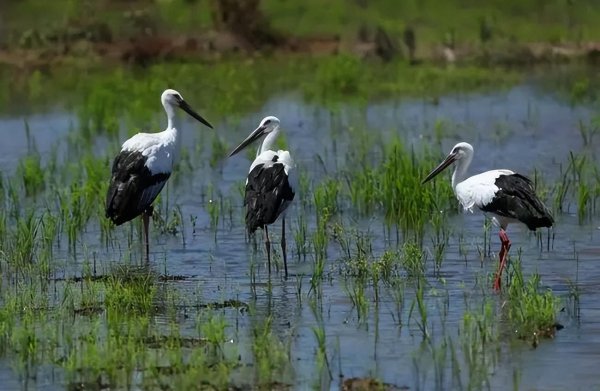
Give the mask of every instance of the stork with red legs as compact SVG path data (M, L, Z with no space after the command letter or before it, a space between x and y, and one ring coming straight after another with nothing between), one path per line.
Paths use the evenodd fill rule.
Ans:
M509 223L518 222L522 223L533 231L541 227L553 227L554 221L549 211L536 195L531 180L524 176L509 170L503 169L487 171L467 178L467 171L472 160L474 151L472 146L464 141L455 145L448 156L422 181L423 185L452 164L456 162L452 178L452 188L457 198L464 210L472 212L476 208L491 216L495 225L500 227L499 237L502 244L499 256L499 264L494 283L494 290L500 290L502 272L506 265L508 252L511 245L506 230Z

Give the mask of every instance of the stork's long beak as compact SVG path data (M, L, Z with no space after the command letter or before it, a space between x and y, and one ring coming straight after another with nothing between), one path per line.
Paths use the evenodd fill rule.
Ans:
M255 141L261 138L265 133L266 126L260 126L252 132L243 142L230 153L229 157L230 157L236 154Z
M455 153L451 153L433 170L432 170L422 182L422 185L426 183L436 176L454 162L455 162L457 158L457 154Z
M185 100L181 100L180 102L179 100L179 107L191 116L203 124L212 129L213 129L213 126L206 120L195 111L191 108L191 107Z

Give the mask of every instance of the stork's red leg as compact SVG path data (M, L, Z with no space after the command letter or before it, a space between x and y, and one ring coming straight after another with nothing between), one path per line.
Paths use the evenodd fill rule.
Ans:
M505 269L507 258L508 252L511 246L510 241L504 229L500 228L499 237L501 241L502 245L499 255L499 266L494 283L494 289L498 292L501 288L501 278L504 267Z

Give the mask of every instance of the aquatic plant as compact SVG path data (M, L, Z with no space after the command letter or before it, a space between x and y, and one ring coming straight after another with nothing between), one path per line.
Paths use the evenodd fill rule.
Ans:
M221 211L219 199L221 195L216 193L216 191L210 186L208 194L208 200L206 204L206 208L208 211L210 218L210 227L215 233L215 242L216 240L216 231L222 214Z
M516 260L511 260L510 267L510 276L507 297L507 306L506 310L511 329L516 337L529 341L535 348L538 344L540 338L553 337L557 328L556 315L559 308L559 300L550 289L542 289L540 276L536 273L533 274L526 280L523 275L521 267L520 258Z
M426 259L425 255L423 251L420 247L415 244L411 242L406 242L403 246L400 257L400 263L402 267L406 273L408 277L416 278L418 279L424 276L426 267L425 263Z
M34 196L41 192L45 186L45 171L41 165L41 158L39 153L33 153L28 155L22 159L17 170L17 174L21 176L22 178L26 196Z
M376 208L383 208L387 224L397 226L404 235L406 239L411 238L420 243L423 237L425 224L429 215L435 211L449 209L454 197L448 184L443 182L437 183L433 186L421 186L421 182L430 168L435 164L431 154L427 154L423 157L419 157L413 149L407 149L400 140L396 139L386 144L381 151L381 161L375 161L348 174L348 184L353 204L358 210L368 212Z
M330 218L338 212L338 194L339 194L341 185L337 180L331 179L327 179L319 184L313 191L314 202L314 206L317 214L317 218L320 224L327 224Z
M439 273L444 259L446 247L448 243L450 235L450 231L448 227L447 214L443 212L433 213L431 220L431 225L433 232L431 235L431 240L433 251L434 269L436 273Z
M477 389L484 385L489 386L489 378L498 359L499 349L499 332L496 326L496 320L494 314L494 306L492 302L488 300L484 300L477 309L470 309L464 313L462 324L460 330L460 346L464 363L466 369L465 378L468 389ZM463 372L458 366L457 359L452 359L454 373L458 371Z
M296 247L296 253L298 257L302 256L305 258L308 252L309 247L308 242L308 227L305 215L300 213L295 221L294 227L292 230L292 234L294 238L294 242Z
M420 318L415 318L415 322L420 332L424 341L430 337L430 328L428 320L428 312L427 305L425 299L425 285L426 283L424 279L419 278L415 280L415 298L412 303L410 307L408 318L409 323L413 316L413 312L416 310Z
M29 268L37 259L38 240L42 219L36 216L34 212L28 211L26 215L18 219L15 223L15 230L10 232L8 241L3 251L4 258L9 265L18 271L23 272Z
M114 271L105 282L105 304L110 315L112 313L146 314L150 312L153 306L157 288L154 275L143 268L139 269L122 266Z
M564 169L561 164L559 179L554 185L550 193L554 193L554 209L560 212L568 211L571 203L576 205L578 219L580 224L587 222L591 216L595 216L598 212L597 205L600 199L600 172L597 167L594 156L584 152L578 153L570 152L568 158L568 163Z
M255 368L258 385L267 387L272 383L280 381L285 378L288 369L290 357L289 351L282 341L275 336L272 331L272 317L269 316L259 323L253 328L253 335L252 350L256 364Z

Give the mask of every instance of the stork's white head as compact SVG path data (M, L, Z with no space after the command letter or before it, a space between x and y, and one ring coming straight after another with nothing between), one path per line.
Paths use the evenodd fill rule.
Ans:
M268 116L262 119L258 127L237 147L230 153L230 157L234 155L255 141L266 135L268 135L279 130L280 121L277 117L273 116ZM276 137L276 134L272 134L274 135L267 137L269 138Z
M197 120L210 128L213 128L212 125L197 113L191 107L183 98L181 94L177 91L173 89L166 89L161 96L161 101L164 108L167 114L169 121L170 125L174 117L174 107L178 107L185 111L191 116Z
M261 120L260 125L259 123L259 128L264 128L263 132L266 134L278 129L280 125L280 121L277 117L273 116L267 116Z
M183 98L181 94L177 91L173 89L167 89L162 93L161 98L162 105L166 107L168 105L175 107L179 107L179 102L183 101Z
M447 156L436 168L432 170L422 182L422 184L426 183L441 172L450 165L455 162L461 161L458 165L466 168L470 163L473 156L474 151L472 145L468 143L464 142L460 142L453 147L451 151Z
M472 145L466 142L461 142L457 144L453 147L453 148L448 156L454 156L453 161L455 161L468 158L472 158L474 151Z

